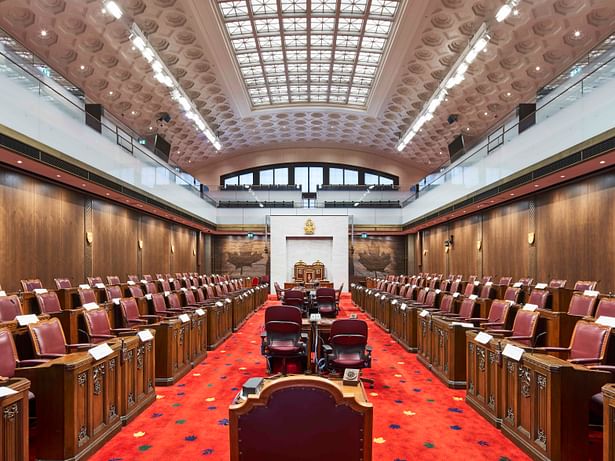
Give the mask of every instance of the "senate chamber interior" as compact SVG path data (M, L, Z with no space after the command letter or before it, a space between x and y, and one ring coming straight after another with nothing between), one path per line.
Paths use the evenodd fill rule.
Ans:
M615 0L0 0L0 461L109 461L162 459L256 461L406 461L466 459L493 461L615 461Z

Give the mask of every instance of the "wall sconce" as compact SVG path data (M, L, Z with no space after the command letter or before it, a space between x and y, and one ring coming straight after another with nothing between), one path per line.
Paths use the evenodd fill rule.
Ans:
M175 252L175 249L173 244L172 243L170 249L172 254L176 253Z
M143 240L138 240L138 247L140 250L143 249Z
M93 232L89 231L87 232L86 232L85 236L87 244L90 245L93 243Z
M423 256L426 256L428 254L428 250L423 250Z
M450 247L449 245L445 245L444 251L445 249L445 253L449 253Z
M530 232L529 234L528 232L528 243L529 245L533 245L535 242L535 234L534 232Z
M194 248L193 247L192 252L193 256L196 256L196 249Z
M477 251L481 251L482 247L482 240L478 240L477 239L476 244Z
M247 238L249 239L253 239L255 236L256 235L252 232L248 232L247 234Z

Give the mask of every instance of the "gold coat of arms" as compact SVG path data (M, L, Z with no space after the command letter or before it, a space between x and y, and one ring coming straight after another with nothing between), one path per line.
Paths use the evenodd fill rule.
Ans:
M315 231L315 227L314 222L310 219L312 218L308 218L305 223L304 228L304 234L307 235L313 235Z

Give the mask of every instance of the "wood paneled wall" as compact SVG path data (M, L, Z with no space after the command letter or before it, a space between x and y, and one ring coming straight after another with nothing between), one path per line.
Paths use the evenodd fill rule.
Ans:
M69 277L74 284L82 282L90 275L117 275L124 279L129 274L180 272L197 271L197 230L174 224L117 204L88 196L84 194L22 174L0 168L0 284L5 291L16 291L20 289L19 280L29 278L40 278L46 287L55 287L53 279L57 277ZM85 231L92 232L93 239L91 244L86 243ZM138 248L138 240L143 240L143 249ZM174 253L171 252L171 242L174 246Z
M509 275L516 279L530 275L538 281L547 282L553 278L567 279L570 287L577 280L599 280L598 289L603 292L615 291L615 173L605 173L538 194L522 200L486 210L458 220L420 231L423 244L422 250L427 250L427 254L420 255L418 244L416 272L473 274L501 276ZM444 242L450 235L454 235L454 244L448 254L444 252ZM534 245L528 244L528 235L531 231L536 235ZM482 250L477 249L477 240L482 241Z

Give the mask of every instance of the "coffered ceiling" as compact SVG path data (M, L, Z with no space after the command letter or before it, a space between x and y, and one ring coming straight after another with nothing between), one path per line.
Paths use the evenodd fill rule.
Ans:
M611 0L521 0L516 13L500 24L493 19L502 0L117 0L125 15L119 20L103 10L101 0L0 0L0 26L59 73L141 135L159 132L173 144L172 160L187 171L250 152L281 147L338 146L394 159L425 172L436 168L446 160L446 147L456 135L479 136L513 110L518 103L532 101L539 90L615 30L615 2ZM490 43L470 67L463 82L452 89L431 120L401 153L394 148L401 135L408 129L483 22L489 27ZM223 148L217 152L172 98L167 88L155 79L150 66L130 41L130 21L135 21L221 142ZM164 111L172 117L169 123L156 122ZM449 114L459 114L456 124L447 123ZM249 43L251 48L242 49L242 42ZM343 163L343 157L330 160Z

